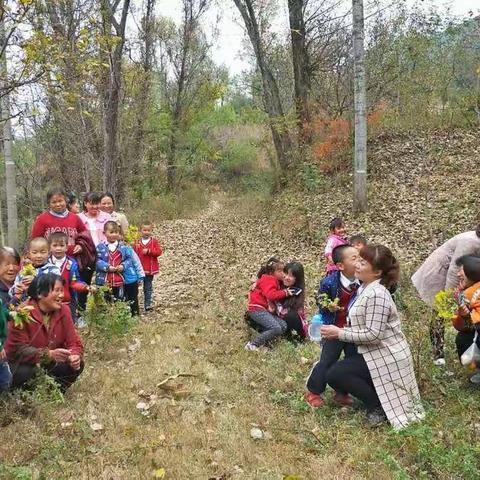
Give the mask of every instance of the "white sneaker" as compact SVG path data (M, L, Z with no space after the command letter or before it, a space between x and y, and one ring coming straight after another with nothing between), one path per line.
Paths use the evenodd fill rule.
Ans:
M436 366L445 366L446 362L445 363L445 358L438 358L433 361L433 364Z
M81 329L86 327L87 325L86 321L81 316L77 318L76 327L76 328Z
M259 347L254 344L250 342L248 342L245 346L244 348L249 351L255 351L259 349Z

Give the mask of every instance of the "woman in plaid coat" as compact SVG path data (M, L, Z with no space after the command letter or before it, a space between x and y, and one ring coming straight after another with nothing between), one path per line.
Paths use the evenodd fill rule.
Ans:
M388 247L371 245L363 248L356 269L356 275L363 283L355 301L351 303L348 316L348 326L342 329L332 325L322 327L322 336L356 344L358 348L358 354L338 362L328 371L327 378L328 384L338 392L351 394L362 401L367 409L367 421L373 426L387 419L395 429L401 429L413 421L423 418L424 413L414 372L411 352L405 337L400 328L400 322L396 307L387 289L398 280L399 266Z

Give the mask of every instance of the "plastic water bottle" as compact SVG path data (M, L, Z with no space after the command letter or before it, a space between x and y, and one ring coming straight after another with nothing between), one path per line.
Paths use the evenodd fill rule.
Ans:
M309 336L312 341L317 342L321 341L322 338L320 330L323 324L323 319L321 314L317 313L313 317L309 326Z

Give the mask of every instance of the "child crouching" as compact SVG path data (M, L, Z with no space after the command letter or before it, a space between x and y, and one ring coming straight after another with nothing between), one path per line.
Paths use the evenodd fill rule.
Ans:
M317 298L326 294L329 300L334 301L337 297L339 300L338 305L324 308L319 301L319 312L322 316L323 324L333 324L342 329L346 325L349 306L355 298L357 289L359 285L355 277L355 264L358 258L358 252L355 248L348 245L336 246L332 253L332 259L337 269L321 280ZM335 339L324 340L320 359L314 366L307 381L307 391L305 395L306 401L313 407L317 408L323 406L325 402L322 396L326 389L327 384L326 375L329 368L338 361L342 352L348 357L356 354L357 350L355 345ZM333 400L342 405L352 405L352 398L340 392L336 392Z

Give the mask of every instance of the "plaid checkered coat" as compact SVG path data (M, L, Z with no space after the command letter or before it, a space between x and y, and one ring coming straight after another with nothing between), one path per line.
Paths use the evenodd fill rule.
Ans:
M357 344L359 353L363 355L369 369L378 397L390 423L396 429L400 429L406 426L411 422L423 418L424 413L414 372L412 356L406 339L400 328L400 322L397 310L389 292L379 281L375 281L365 287L351 308L348 315L349 326L341 330L339 334L339 340Z

